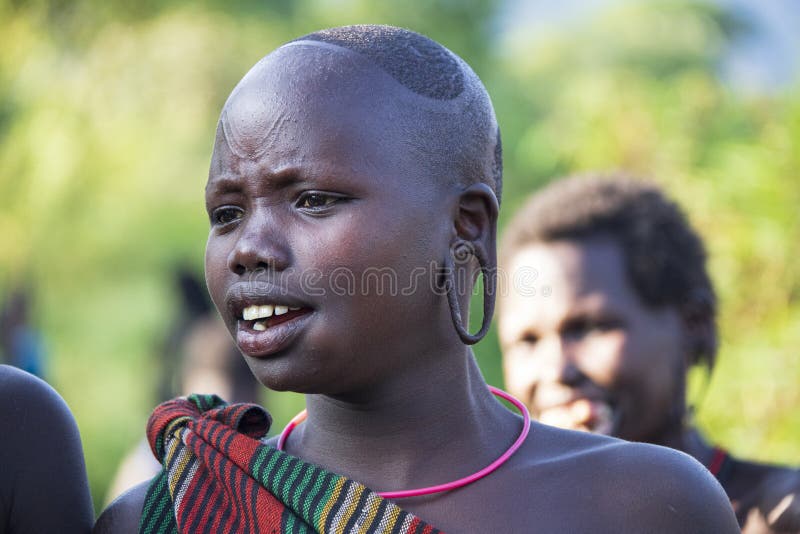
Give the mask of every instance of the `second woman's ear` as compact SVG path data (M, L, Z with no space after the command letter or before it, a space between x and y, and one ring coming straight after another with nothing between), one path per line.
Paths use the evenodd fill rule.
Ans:
M683 322L683 329L687 348L686 353L686 365L690 366L699 363L705 364L710 370L713 366L718 346L717 328L715 323L714 296L702 292L692 295L681 304L679 309Z

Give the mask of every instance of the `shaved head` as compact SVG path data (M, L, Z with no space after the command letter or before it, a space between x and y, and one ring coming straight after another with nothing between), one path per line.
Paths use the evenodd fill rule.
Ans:
M407 156L417 162L420 176L447 186L462 188L477 183L485 183L493 189L499 200L502 187L502 160L500 135L490 98L478 77L464 61L443 46L415 32L387 26L359 25L324 30L307 35L284 45L261 60L241 81L228 99L222 114L218 139L223 136L230 150L239 156L257 159L270 147L264 141L281 133L281 121L261 121L257 112L263 100L276 97L276 86L296 88L292 98L300 98L311 106L333 93L347 95L345 105L369 105L388 136L400 139Z

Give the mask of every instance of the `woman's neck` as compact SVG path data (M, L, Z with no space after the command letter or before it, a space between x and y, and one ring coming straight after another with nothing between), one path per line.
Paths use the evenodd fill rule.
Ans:
M464 348L462 353L433 358L422 368L412 369L404 376L398 376L365 393L347 398L318 395L307 395L308 419L292 435L285 446L287 451L336 472L350 476L379 491L395 490L438 484L467 475L485 466L506 450L519 433L519 419L499 404L488 390L470 349Z

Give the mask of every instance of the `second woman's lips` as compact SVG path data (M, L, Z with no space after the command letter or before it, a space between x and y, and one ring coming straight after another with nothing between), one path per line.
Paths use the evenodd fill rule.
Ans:
M557 427L589 431L602 434L610 434L614 425L614 411L608 403L602 401L585 398L577 398L566 403L548 408L540 412L538 421Z

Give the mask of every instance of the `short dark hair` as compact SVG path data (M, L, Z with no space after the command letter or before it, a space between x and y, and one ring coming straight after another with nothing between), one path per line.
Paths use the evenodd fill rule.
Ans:
M466 185L484 182L493 189L499 201L502 193L502 151L500 135L490 98L479 78L462 59L442 45L422 35L407 29L381 25L353 25L317 31L299 38L291 42L316 41L339 46L363 55L408 89L441 104L434 113L428 113L424 131L416 131L409 140L415 149L425 153L436 171L444 178L453 167L457 170L458 180Z
M523 247L531 243L609 237L621 246L628 277L641 299L651 307L674 306L691 320L699 315L710 321L711 335L696 341L691 348L693 362L713 367L716 351L716 297L706 266L706 253L702 240L692 228L680 207L668 198L657 185L618 174L603 175L581 175L557 180L530 198L509 224L502 239L501 258L505 264Z

